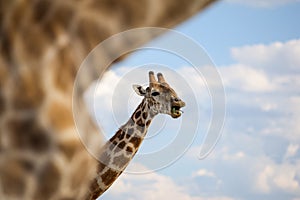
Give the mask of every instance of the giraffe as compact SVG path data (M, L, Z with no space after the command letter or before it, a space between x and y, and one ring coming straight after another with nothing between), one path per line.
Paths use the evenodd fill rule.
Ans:
M89 185L97 174L97 167L98 161L89 154L82 144L77 134L72 112L73 83L79 67L86 55L100 42L117 33L133 28L148 26L156 26L168 28L175 26L211 4L215 0L184 0L180 1L168 0L163 1L155 0L121 0L64 0L2 0L0 4L0 199L12 200L17 199L83 199L88 192ZM98 130L89 113L83 98L84 92L93 81L107 69L98 64L99 68L90 69L79 85L78 104L85 140L97 150L101 148L104 140L98 139ZM144 35L132 41L123 40L114 46L109 47L99 55L99 60L110 60L112 53L118 53L123 46L135 48L152 39L154 35Z
M145 89L139 85L133 85L134 91L140 96L144 97L142 101L138 106L128 121L122 126L119 129L116 133L104 146L101 152L97 176L92 183L90 187L90 193L87 197L87 199L95 199L105 192L121 174L127 166L138 150L146 134L151 122L157 114L161 113L170 115L173 118L177 118L181 116L181 108L185 106L185 102L180 99L176 93L165 80L161 72L157 74L158 81L157 82L154 76L154 71L149 71L149 86Z

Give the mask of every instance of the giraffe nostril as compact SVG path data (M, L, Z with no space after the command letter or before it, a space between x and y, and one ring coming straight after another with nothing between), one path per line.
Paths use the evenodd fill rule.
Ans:
M181 100L179 98L175 98L174 101L178 101L177 102Z

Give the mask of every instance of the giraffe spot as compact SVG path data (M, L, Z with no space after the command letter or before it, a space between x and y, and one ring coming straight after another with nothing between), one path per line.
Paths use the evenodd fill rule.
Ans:
M135 119L138 119L140 117L141 113L141 111L139 111L135 113Z
M0 62L1 60L0 69L0 87L3 83L9 76L7 76L7 69L9 69L5 66L9 66L9 65L15 58L16 57L12 55L13 50L11 49L15 49L13 47L14 40L12 36L11 38L11 32L2 28L1 35L1 40L2 44L0 46L1 51ZM3 16L2 14L1 18Z
M141 110L142 104L139 104L137 108L137 110Z
M141 143L142 139L139 137L132 137L129 142L133 144L135 148L138 148Z
M141 127L144 127L145 125L144 121L141 119L140 118L137 122L137 125Z
M148 113L146 112L143 113L143 118L146 119L147 119L148 115Z
M5 103L4 98L1 91L0 92L0 117L3 113L5 108Z
M80 188L86 187L87 182L85 181L90 178L91 173L89 172L90 170L91 164L94 164L91 166L94 166L93 169L96 169L96 164L92 158L88 156L88 152L82 152L83 154L80 153L76 154L72 161L72 164L64 166L68 170L69 182L69 186L70 190L73 190L73 195L77 195L83 191L77 189ZM76 164L74 164L73 165L74 161L76 161ZM61 176L64 176L63 172Z
M59 197L58 200L76 200L76 198L74 196L72 197L71 198L69 194L68 197Z
M67 196L69 197L59 197L58 200L76 200L75 196L70 197L70 195Z
M57 54L56 53L57 58L55 59L60 63L54 63L53 67L55 75L56 74L60 74L53 77L56 88L63 92L71 92L73 88L73 84L74 78L76 75L76 68L74 65L72 55L70 55L70 53L69 49L65 48L61 48Z
M25 179L26 181L25 176L26 172L23 170L21 164L14 160L5 160L5 162L1 162L0 165L0 172L1 176L0 177L2 185L2 190L4 194L11 195L15 195L21 197L24 193L26 188Z
M24 26L21 30L20 28L20 33L16 37L20 40L22 41L19 52L18 51L19 56L23 57L31 67L37 62L37 58L42 58L44 54L45 48L46 50L49 44L49 41L44 33L44 29L43 31L39 26L35 25L36 26ZM36 66L39 67L41 66Z
M130 154L133 152L133 148L128 146L126 147L126 151L129 155Z
M119 143L118 148L123 149L125 147L126 143L125 141L121 141L123 142Z
M76 152L82 147L80 141L77 140L77 138L75 139L74 138L64 141L59 142L58 147L61 152L65 155L68 160L71 160Z
M33 19L37 21L38 22L40 22L44 20L47 15L48 14L50 14L47 11L51 5L50 2L51 1L39 1L35 2L33 9L36 11L34 12L33 13Z
M96 172L101 172L105 169L106 165L102 164L104 163L98 162L97 170L99 170Z
M94 20L90 20L87 18L82 17L82 18L79 19L77 25L76 30L75 30L78 35L78 38L85 38L85 48L88 52L89 51L97 44L101 41L105 39L110 35L103 26L102 28L101 25L95 21ZM108 53L110 52L106 52L104 53Z
M59 170L56 165L53 164L55 163L50 162L46 164L38 174L38 183L36 192L34 196L34 199L50 199L55 193L59 187L60 179L61 181L61 176Z
M71 104L67 106L62 104L59 102L52 102L48 109L48 115L50 123L56 130L61 130L65 129L74 125L73 116L72 111Z
M125 132L123 131L122 131L118 138L120 139L118 140L123 140L125 136Z
M88 194L86 199L90 199L93 200L98 198L96 197L98 197L104 192L99 186L97 182L97 179L94 179L91 184L90 187L90 193Z
M113 164L117 166L121 169L125 167L129 162L130 160L129 158L124 156L125 155L121 155L116 157L113 159Z
M122 141L122 142L118 144L117 148L115 149L114 153L117 153L123 149L126 144L125 141Z
M137 126L136 128L140 133L144 133L145 129L145 126Z
M6 79L10 76L8 76L7 68L3 62L2 63L2 59L0 55L0 115L1 117L4 111L6 106L5 103L5 98L3 93L5 84L6 83Z
M148 120L146 123L147 128L149 125L150 125L151 121L152 120Z
M151 101L148 103L149 107L149 108L153 106L153 102Z
M92 8L100 9L101 11L102 12L108 14L106 15L111 15L110 11L118 11L118 21L123 25L126 27L131 27L133 26L143 24L141 23L145 21L146 16L147 16L145 12L142 12L142 9L139 9L147 5L148 1L143 0L138 2L132 1L124 1L110 0L106 0L104 1L92 1L91 4Z
M109 146L109 150L112 151L116 145L115 145L111 143Z
M25 158L24 158L19 161L20 165L24 171L29 172L33 172L35 168L35 165L33 161L31 160L29 160Z
M107 186L111 185L116 179L118 176L119 172L111 169L108 169L102 176L101 174L101 178L103 182L103 184L105 184Z
M117 137L118 139L122 133L122 131L120 128L116 133L109 141L111 142L115 142Z
M7 124L8 128L11 132L11 134L9 134L11 143L15 148L24 149L29 149L37 153L41 153L44 152L50 148L52 142L47 131L38 124L37 120L33 117L28 118L24 119L14 119L8 120Z
M117 147L114 151L114 153L117 153L121 151L123 149L121 149Z
M67 27L70 23L74 15L74 11L73 7L66 5L55 6L55 8L56 9L52 9L51 8L52 5L54 7L51 3L51 1L37 1L32 9L34 9L33 18L37 23L41 23L42 25L49 26L52 28L56 28L52 26L57 26ZM49 9L51 9L51 10L51 15L49 15ZM48 24L51 23L55 23L55 25L53 24Z
M143 104L142 109L142 111L144 111L146 106L146 104Z
M13 95L12 99L13 106L17 109L31 109L36 108L41 105L44 99L44 92L42 87L41 80L40 76L33 70L29 71L31 72L17 74L14 78L14 83L12 91L12 95Z

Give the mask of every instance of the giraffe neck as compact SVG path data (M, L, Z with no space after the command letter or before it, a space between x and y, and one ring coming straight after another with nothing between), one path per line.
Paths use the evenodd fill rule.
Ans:
M95 199L108 189L112 184L121 174L127 166L136 153L146 134L149 126L152 120L157 113L153 112L151 109L152 104L148 99L144 98L141 104L137 108L130 118L127 123L120 127L116 133L104 146L101 153L100 160L98 167L97 178L93 182L90 188L91 188L90 195L87 199Z

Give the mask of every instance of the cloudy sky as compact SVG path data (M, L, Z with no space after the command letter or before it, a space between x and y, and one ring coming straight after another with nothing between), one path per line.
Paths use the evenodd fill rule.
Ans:
M185 60L159 52L144 51L139 52L107 73L100 84L99 89L93 96L96 102L94 106L97 118L108 137L125 121L141 99L134 94L131 88L132 83L147 84L147 74L136 77L130 75L137 74L142 67L136 67L149 63L158 63L164 66L157 70L164 72L169 82L187 102L187 106L181 119L175 120L160 115L150 128L149 135L142 146L138 156L130 166L128 172L123 174L111 188L103 195L102 199L115 200L120 199L143 200L166 199L201 200L261 199L284 200L300 200L300 53L300 4L298 0L243 0L228 0L220 2L176 28L202 46L218 69L224 85L226 98L226 115L222 135L213 151L204 159L199 159L200 150L204 142L213 112L211 100L211 92L205 83L205 78L193 73L192 68ZM145 156L159 150L173 147L167 145L177 140L183 128L189 142L187 146L179 146L181 153L177 155L175 148L171 163L157 162L163 169L157 170L147 160L143 162ZM159 161L169 159L163 156L156 156ZM148 172L152 173L134 174L130 172ZM197 128L193 130L193 124L197 123Z

